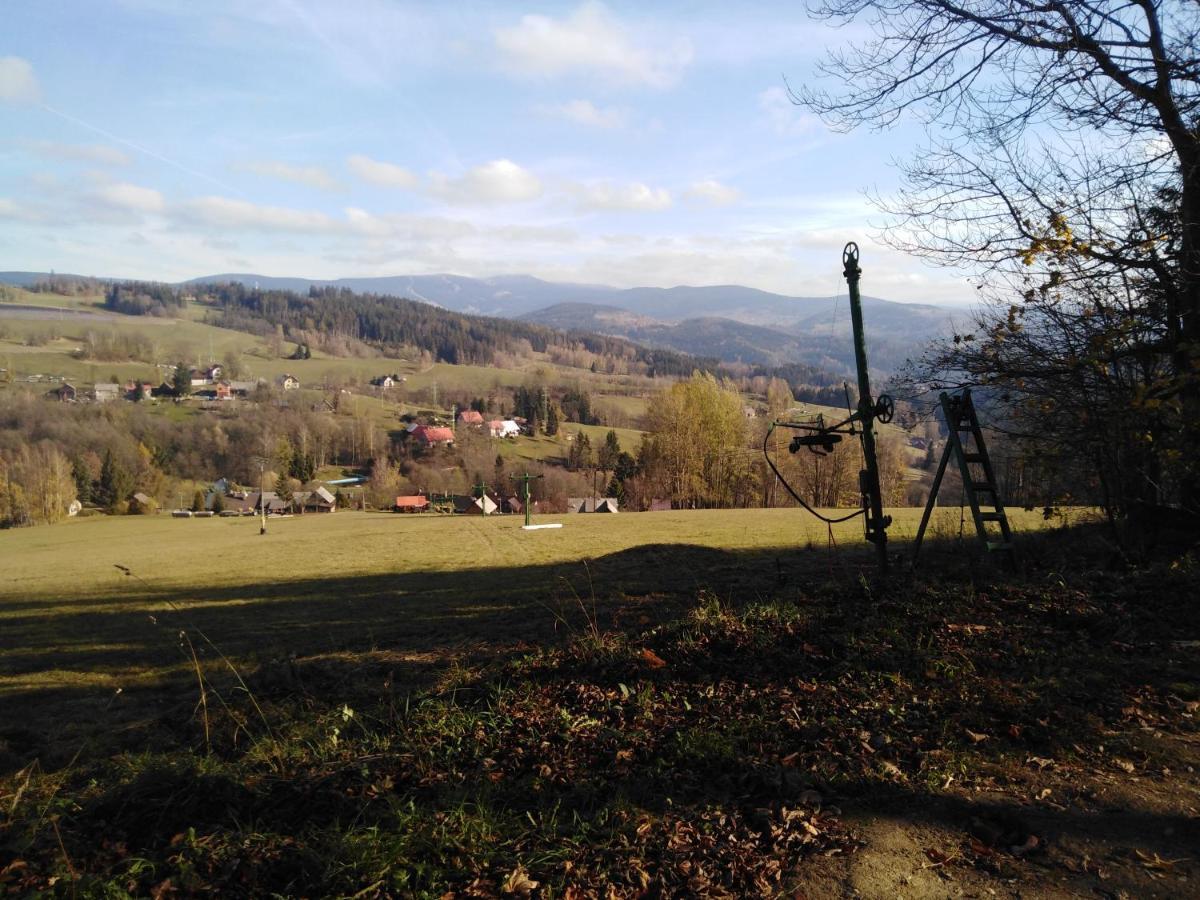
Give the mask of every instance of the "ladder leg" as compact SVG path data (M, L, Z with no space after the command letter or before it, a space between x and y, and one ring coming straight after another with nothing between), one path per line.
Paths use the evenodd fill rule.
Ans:
M921 520L914 544L912 562L915 567L919 555L923 540L937 497L952 451L951 444L948 440L940 461Z

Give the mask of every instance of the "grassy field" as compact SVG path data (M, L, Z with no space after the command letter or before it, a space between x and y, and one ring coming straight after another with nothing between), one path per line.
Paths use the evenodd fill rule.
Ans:
M1021 514L1023 573L968 566L954 509L936 527L943 541L921 571L877 580L854 526L836 528L836 552L819 526L796 510L566 516L561 531L521 532L516 521L356 514L273 520L265 537L247 520L96 519L0 535L10 578L0 598L0 892L14 895L472 897L821 896L1195 897L1198 778L1195 565L1188 558L1117 568L1104 530L1046 530L1042 517ZM896 549L914 525L914 511L896 511Z
M272 520L264 537L253 519L178 520L167 517L86 518L53 526L0 532L0 552L7 564L0 597L0 720L22 720L31 740L56 744L93 731L97 716L136 729L157 689L184 685L192 660L180 652L178 632L200 628L230 658L250 668L286 659L333 660L346 653L379 650L405 669L408 659L444 660L449 649L480 641L511 642L552 637L562 615L579 625L579 597L619 603L628 598L678 598L708 587L746 600L762 581L774 580L781 566L854 566L865 560L857 521L834 527L838 555L829 554L826 527L800 511L775 509L535 518L565 523L560 530L523 532L519 517L451 518L350 512ZM894 540L913 535L919 512L895 509ZM958 509L945 511L934 531L958 534ZM1045 527L1040 515L1015 513L1015 526L1027 530ZM224 665L202 646L203 665L215 671Z

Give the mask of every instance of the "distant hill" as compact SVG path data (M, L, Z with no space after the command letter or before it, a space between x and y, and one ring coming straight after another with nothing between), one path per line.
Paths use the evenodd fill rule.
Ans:
M641 344L676 350L688 354L756 365L777 366L799 363L844 375L852 374L855 366L847 300L835 306L831 301L825 309L781 327L769 327L717 316L696 317L673 323L660 321L616 307L590 304L561 304L524 314L521 319L561 329L588 331L624 337ZM865 305L871 367L881 373L892 372L917 352L929 337L946 328L950 320L946 310L932 306L906 305L876 301Z
M306 293L312 288L331 288L418 301L455 312L523 320L556 328L621 336L642 344L751 364L779 365L801 363L843 373L854 370L847 297L788 296L737 285L617 288L602 285L548 282L525 274L478 278L445 274L319 280L244 273L224 273L190 280L182 285L242 284L250 288ZM863 299L872 368L890 372L917 351L932 335L949 330L953 309L925 304L904 304L869 296ZM48 273L0 272L0 281L26 287L49 277ZM59 280L80 276L56 275Z

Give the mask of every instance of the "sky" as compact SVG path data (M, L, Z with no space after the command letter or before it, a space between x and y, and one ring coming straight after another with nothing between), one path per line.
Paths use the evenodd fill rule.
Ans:
M613 286L739 284L792 295L842 294L840 255L847 239L862 246L863 292L900 301L966 302L974 291L962 276L896 253L878 240L887 223L867 199L896 189L893 159L911 154L923 140L916 124L840 135L788 99L788 88L811 83L827 47L864 36L807 19L801 4L659 3L404 3L387 0L180 0L6 0L0 47L0 268L174 281L224 272L324 278L445 272L480 277L510 273Z

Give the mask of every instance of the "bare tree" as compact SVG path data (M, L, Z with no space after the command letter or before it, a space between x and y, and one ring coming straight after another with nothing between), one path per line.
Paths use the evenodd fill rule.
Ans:
M794 97L838 127L886 127L904 118L920 117L930 126L931 144L901 166L904 183L899 195L880 204L894 216L885 240L941 264L967 267L977 274L992 306L979 315L975 341L959 340L928 357L922 374L995 385L1026 413L1042 402L1041 426L1055 427L1066 389L1087 393L1070 416L1074 428L1094 416L1113 417L1132 411L1137 425L1119 436L1126 451L1170 432L1179 437L1141 452L1142 491L1161 499L1167 463L1186 506L1200 510L1200 148L1200 5L1183 2L1080 0L830 0L814 11L822 18L867 26L874 37L828 57L823 70L840 82L836 91L802 90Z

